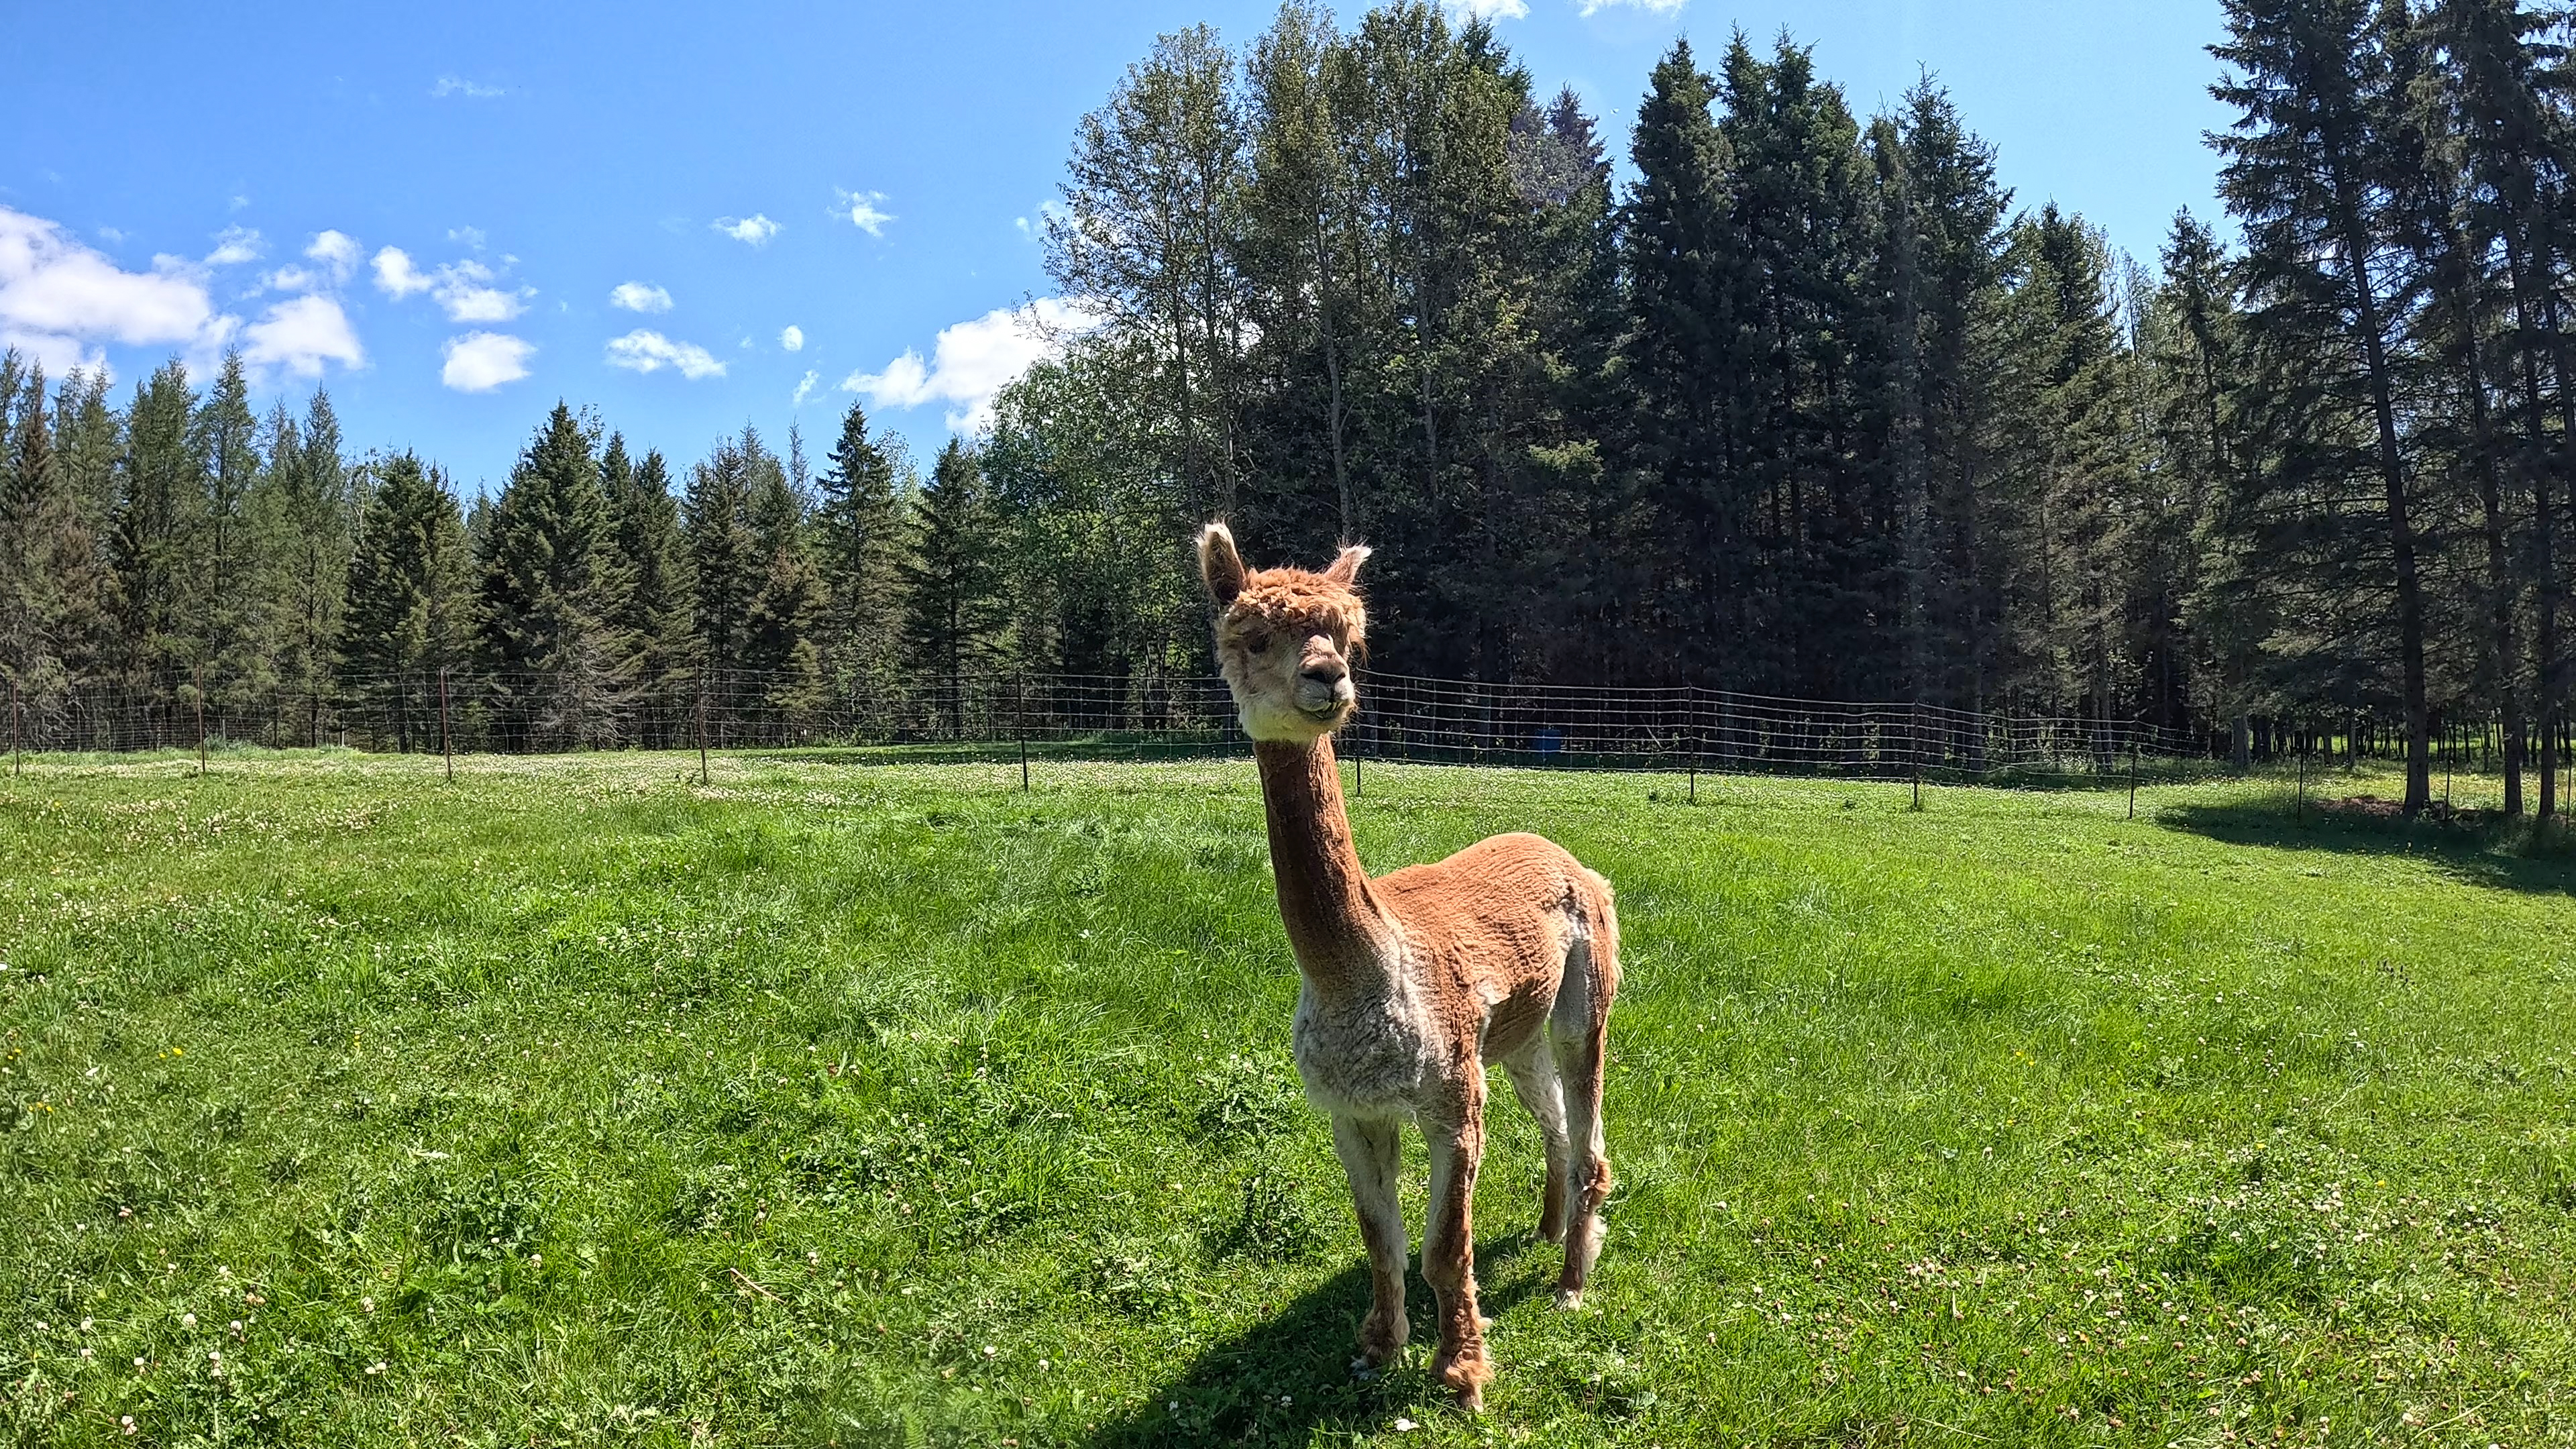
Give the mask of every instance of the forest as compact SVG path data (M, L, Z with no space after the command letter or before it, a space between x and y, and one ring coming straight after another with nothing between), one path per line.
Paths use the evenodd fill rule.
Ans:
M1296 0L1244 44L1200 27L1161 37L1078 128L1045 236L1048 272L1084 323L997 399L992 426L921 461L853 404L820 454L750 429L675 463L567 401L536 423L504 487L468 500L432 459L351 449L324 393L260 409L238 356L200 380L174 359L117 397L104 372L51 379L9 354L0 371L0 664L16 711L39 720L103 695L170 712L207 700L300 699L312 720L363 705L414 749L444 681L513 749L671 743L667 702L717 679L730 707L793 720L837 699L1008 670L1105 677L1141 694L1213 669L1184 541L1197 521L1224 515L1260 559L1317 559L1341 539L1372 543L1372 662L1409 675L1599 687L1684 684L1770 695L2145 721L2246 761L2330 735L2382 738L2408 758L2407 811L2429 805L2434 741L2475 736L2497 756L2509 814L2555 812L2566 733L2565 550L2576 486L2576 150L2566 5L2525 0L2231 0L2211 74L2235 121L2212 139L2227 219L2177 215L2156 258L2124 256L2083 219L1998 184L1995 153L1932 78L1865 118L1792 39L1670 49L1644 85L1622 173L1572 90L1549 96L1488 28L1417 0L1381 5L1348 27Z

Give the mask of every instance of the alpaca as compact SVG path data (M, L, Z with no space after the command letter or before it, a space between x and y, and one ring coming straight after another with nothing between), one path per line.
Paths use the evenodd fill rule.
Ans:
M1369 880L1351 842L1331 738L1359 707L1347 660L1365 633L1365 611L1353 585L1368 548L1349 547L1321 574L1288 567L1248 573L1225 524L1209 523L1197 540L1203 581L1218 607L1217 655L1258 761L1280 911L1302 978L1293 1031L1294 1056L1309 1099L1329 1114L1373 1272L1373 1306L1359 1329L1360 1371L1393 1360L1409 1336L1404 1301L1408 1241L1396 1185L1402 1123L1416 1123L1430 1152L1431 1191L1421 1262L1438 1304L1439 1345L1432 1372L1471 1411L1492 1375L1473 1274L1472 1195L1483 1151L1487 1063L1499 1062L1546 1140L1547 1183L1540 1234L1565 1246L1557 1305L1576 1308L1603 1240L1602 1204L1611 1186L1601 1120L1607 1021L1619 979L1612 887L1562 848L1533 834L1501 834L1448 857Z

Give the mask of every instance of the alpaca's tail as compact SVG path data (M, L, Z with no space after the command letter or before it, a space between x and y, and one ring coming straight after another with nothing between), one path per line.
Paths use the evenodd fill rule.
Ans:
M1586 868L1581 868L1578 892L1590 939L1590 949L1596 961L1604 1007L1616 991L1620 980L1619 935L1614 889L1606 878Z

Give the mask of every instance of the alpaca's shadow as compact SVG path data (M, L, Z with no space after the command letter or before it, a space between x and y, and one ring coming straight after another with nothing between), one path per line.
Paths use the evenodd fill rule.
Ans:
M1438 1411L1448 1397L1428 1380L1427 1367L1436 1339L1429 1289L1416 1272L1409 1275L1407 1299L1412 1339L1402 1363L1363 1380L1352 1371L1357 1325L1369 1306L1369 1272L1360 1260L1283 1306L1276 1314L1207 1348L1178 1375L1155 1388L1140 1407L1086 1435L1085 1444L1103 1449L1209 1442L1259 1444L1308 1442L1318 1429L1381 1430L1400 1409L1423 1415ZM1495 1318L1552 1284L1553 1249L1525 1230L1497 1240L1478 1252L1482 1312Z

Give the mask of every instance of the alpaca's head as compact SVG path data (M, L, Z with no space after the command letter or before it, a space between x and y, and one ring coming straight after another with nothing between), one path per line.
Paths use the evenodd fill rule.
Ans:
M1224 523L1207 524L1197 540L1202 579L1220 611L1215 633L1217 655L1247 733L1256 740L1305 743L1335 731L1356 713L1357 699L1351 676L1351 657L1365 636L1366 613L1355 587L1356 572L1371 550L1350 546L1321 574L1291 567L1248 572Z

